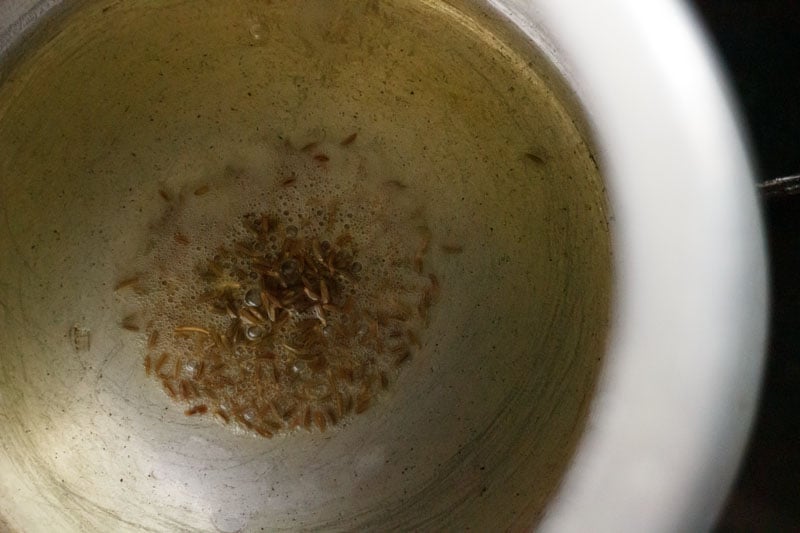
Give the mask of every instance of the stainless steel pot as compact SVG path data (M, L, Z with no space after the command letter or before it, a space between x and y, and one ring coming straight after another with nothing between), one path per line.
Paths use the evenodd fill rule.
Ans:
M261 123L241 90L248 73L267 84L265 109L287 124L291 142L348 131L303 129L298 122L353 126L336 115L386 108L381 91L348 100L310 94L313 110L281 107L305 72L264 74L238 67L281 31L281 4L242 3L246 17L228 22L213 4L174 3L176 16L152 3L0 0L0 232L0 429L0 527L22 531L362 529L525 529L538 525L549 531L693 530L710 526L733 478L749 429L758 392L767 309L763 241L746 148L714 58L685 5L674 1L493 0L485 4L409 1L404 8L430 20L430 31L394 28L432 44L448 20L469 37L426 49L432 57L462 57L499 70L466 73L493 92L469 94L470 83L439 79L449 70L414 71L414 60L394 49L370 49L350 73L351 56L337 56L335 39L328 40L315 83L338 96L336 80L384 69L394 111L369 115L378 139L363 148L383 154L370 170L416 168L410 187L446 206L468 199L471 218L430 207L430 228L465 245L461 258L431 258L444 282L423 346L381 404L334 432L291 435L269 441L233 433L210 421L187 419L144 374L141 363L142 340L118 327L126 303L112 290L117 279L134 269L142 241L164 208L152 199L164 182L178 190L199 180L218 185L232 164L244 175L263 164L240 137ZM310 51L331 27L349 30L353 16L380 16L381 6L373 1L339 8L321 2L305 5L308 19L286 34L305 35ZM528 62L535 72L528 80L556 103L533 111L490 84L508 74L502 65ZM452 108L424 108L428 123L403 111L411 96L396 89L418 74L420 87L452 87ZM501 173L476 157L470 136L498 157L522 157ZM532 122L545 133L533 137L536 153L510 151ZM431 141L426 157L416 155L421 137L449 126L451 143ZM72 26L52 22L84 6L88 16ZM515 106L519 124L503 123L504 106ZM158 80L164 56L173 60L167 83ZM601 164L602 185L588 155L587 145ZM53 61L65 46L67 62ZM365 47L378 38L364 32ZM391 129L407 120L406 133ZM482 42L488 52L468 47Z

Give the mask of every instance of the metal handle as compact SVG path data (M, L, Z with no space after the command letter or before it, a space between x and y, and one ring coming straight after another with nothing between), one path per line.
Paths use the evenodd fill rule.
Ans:
M767 180L758 185L760 191L763 197L768 198L772 197L785 196L800 194L800 175L793 175Z

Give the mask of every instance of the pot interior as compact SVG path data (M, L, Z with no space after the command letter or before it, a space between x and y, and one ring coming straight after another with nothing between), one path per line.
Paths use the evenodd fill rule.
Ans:
M0 515L10 529L200 530L520 528L535 523L558 484L582 431L603 353L610 313L611 257L603 184L574 107L533 46L492 12L478 5L421 1L159 1L113 2L101 0L61 7L5 59L0 80L0 317L0 471ZM166 350L183 348L173 329L182 324L219 324L201 300L204 284L197 265L236 245L247 213L273 213L279 223L323 240L348 230L362 268L354 292L367 310L398 297L410 308L410 357L395 366L362 414L346 414L334 425L278 431L269 439L207 414L183 414L194 403L171 400L160 381L145 374L148 335L158 328ZM335 208L335 229L324 225ZM140 285L119 286L136 277Z

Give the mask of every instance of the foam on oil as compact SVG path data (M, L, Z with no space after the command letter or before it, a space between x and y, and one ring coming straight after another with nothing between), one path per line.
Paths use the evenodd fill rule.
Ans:
M438 278L425 264L431 237L421 197L400 179L381 179L382 171L373 153L363 151L356 131L337 143L322 137L297 148L289 138L254 145L251 165L224 169L218 175L175 191L160 185L152 198L163 206L131 267L135 270L117 290L130 289L138 301L133 312L122 319L122 328L146 334L145 371L160 381L169 397L187 403L186 415L209 414L265 436L315 424L321 432L354 414L364 412L381 390L387 389L397 369L422 345L420 340L438 289Z

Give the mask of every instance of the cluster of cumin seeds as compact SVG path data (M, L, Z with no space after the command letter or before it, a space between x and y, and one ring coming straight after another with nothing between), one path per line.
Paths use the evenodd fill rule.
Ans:
M265 437L300 428L323 430L369 408L380 391L389 387L399 368L420 346L420 335L439 289L436 275L422 272L421 259L427 249L428 236L422 235L419 248L407 251L408 262L393 265L406 271L389 275L386 270L361 263L358 246L349 232L305 225L298 228L275 214L248 214L242 218L249 237L222 248L195 271L202 295L194 304L203 311L194 322L166 325L162 322L149 324L145 372L159 380L168 396L187 405L185 415L212 414L226 424L234 424Z

